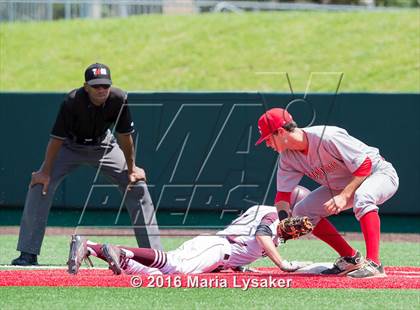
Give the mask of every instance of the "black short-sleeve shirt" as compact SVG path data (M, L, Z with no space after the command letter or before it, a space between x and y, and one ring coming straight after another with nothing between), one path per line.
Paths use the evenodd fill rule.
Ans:
M99 138L105 135L106 131L114 124L116 124L116 132L123 134L128 134L134 132L134 126L127 103L127 94L120 89L111 87L109 97L103 105L98 107L92 104L86 91L82 87L69 92L66 96L62 104L50 136L60 139L64 139L69 138L78 141L95 141Z

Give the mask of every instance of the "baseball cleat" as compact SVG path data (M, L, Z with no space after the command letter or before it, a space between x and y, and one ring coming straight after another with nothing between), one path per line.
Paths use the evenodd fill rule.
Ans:
M348 273L358 269L363 265L364 259L360 253L360 252L356 250L356 252L354 256L339 257L335 262L332 268L322 271L321 274L326 275L344 275Z
M125 253L119 247L109 244L104 244L102 247L102 251L104 256L109 264L109 268L113 271L114 274L119 275L122 273L122 269L121 265L125 258Z
M83 260L91 260L88 258L87 243L86 245L87 240L84 238L78 235L72 235L71 241L70 244L69 257L67 262L68 268L68 273L73 274L77 274L81 265Z
M382 277L386 277L386 275L383 267L382 264L379 265L372 261L368 259L369 260L366 260L362 267L361 267L357 270L351 272L347 274L348 277L357 278L367 278Z
M12 259L11 265L22 266L37 266L38 264L37 259L37 255L24 252L21 252L20 256L13 260Z

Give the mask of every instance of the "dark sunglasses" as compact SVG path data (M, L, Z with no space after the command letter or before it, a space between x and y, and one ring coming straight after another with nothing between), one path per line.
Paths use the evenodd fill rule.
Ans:
M92 85L91 87L95 89L97 89L101 88L106 89L110 88L110 85L103 84L100 84L96 85Z

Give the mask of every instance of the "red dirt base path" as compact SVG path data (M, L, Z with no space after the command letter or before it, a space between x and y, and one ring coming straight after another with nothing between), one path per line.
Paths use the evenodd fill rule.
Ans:
M420 289L420 267L415 267L386 267L387 278L355 279L343 276L327 276L285 273L273 268L259 268L260 273L243 273L229 272L211 273L196 275L185 275L131 276L127 275L115 276L110 270L88 269L83 269L76 275L69 275L65 269L51 270L6 270L0 271L0 286L47 286L70 287L149 287L215 288L233 288L246 289L259 287L280 288L358 288L381 289Z

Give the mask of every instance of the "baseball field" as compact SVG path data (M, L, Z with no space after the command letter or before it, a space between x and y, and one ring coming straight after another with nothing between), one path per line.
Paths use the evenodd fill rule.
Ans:
M334 92L337 80L333 73L345 73L340 92L420 92L420 69L419 10L383 12L293 12L240 14L236 15L210 14L187 16L163 16L153 15L96 21L82 20L0 24L0 92L67 91L82 84L81 69L95 61L106 63L112 68L115 85L129 91L246 91L250 90L291 91L287 80L272 78L277 74L289 73L294 91ZM275 268L268 258L262 259L253 264L260 272L245 274L230 272L200 275L196 278L185 276L146 277L115 276L102 261L94 260L94 268L83 267L78 275L67 275L66 266L71 229L47 232L39 259L40 267L11 267L9 262L16 257L17 227L0 227L0 309L99 309L235 309L239 308L250 309L418 309L420 304L420 236L418 232L382 235L381 256L388 277L359 280L345 277L284 273ZM293 240L279 247L280 254L289 260L331 263L338 257L329 247L313 237L305 237L300 240ZM134 236L88 236L94 241L136 246ZM165 250L175 249L187 238L174 235L162 237ZM352 245L363 252L365 247L361 233L342 232ZM25 187L29 175L10 181ZM317 79L310 78L315 71Z
M305 307L310 303L313 308L347 309L414 309L418 306L420 285L419 242L419 236L414 234L394 235L384 234L381 249L388 277L358 280L335 276L321 276L284 273L273 267L271 262L267 259L260 260L252 265L259 269L261 273L233 273L205 274L198 276L150 276L132 277L127 275L115 277L102 261L94 259L94 268L83 267L79 274L75 276L67 274L65 270L69 240L68 236L48 234L45 240L40 262L42 266L35 268L13 268L5 265L17 254L13 250L17 240L16 235L1 235L0 262L3 266L0 271L1 300L0 305L1 309L20 309L26 307L75 309L88 304L92 308L113 307L128 309L138 306L147 309L164 306L173 309L227 309L238 308L238 299L243 307L254 309L266 309L281 305L281 309L293 309L297 307ZM335 253L327 246L309 236L300 240L291 240L279 248L280 254L292 260L308 260L316 262L332 262L336 257ZM91 237L92 241L109 242L135 246L134 237ZM167 237L162 240L166 250L174 249L187 239L178 237ZM347 237L356 248L363 249L364 245L360 234L348 234Z

